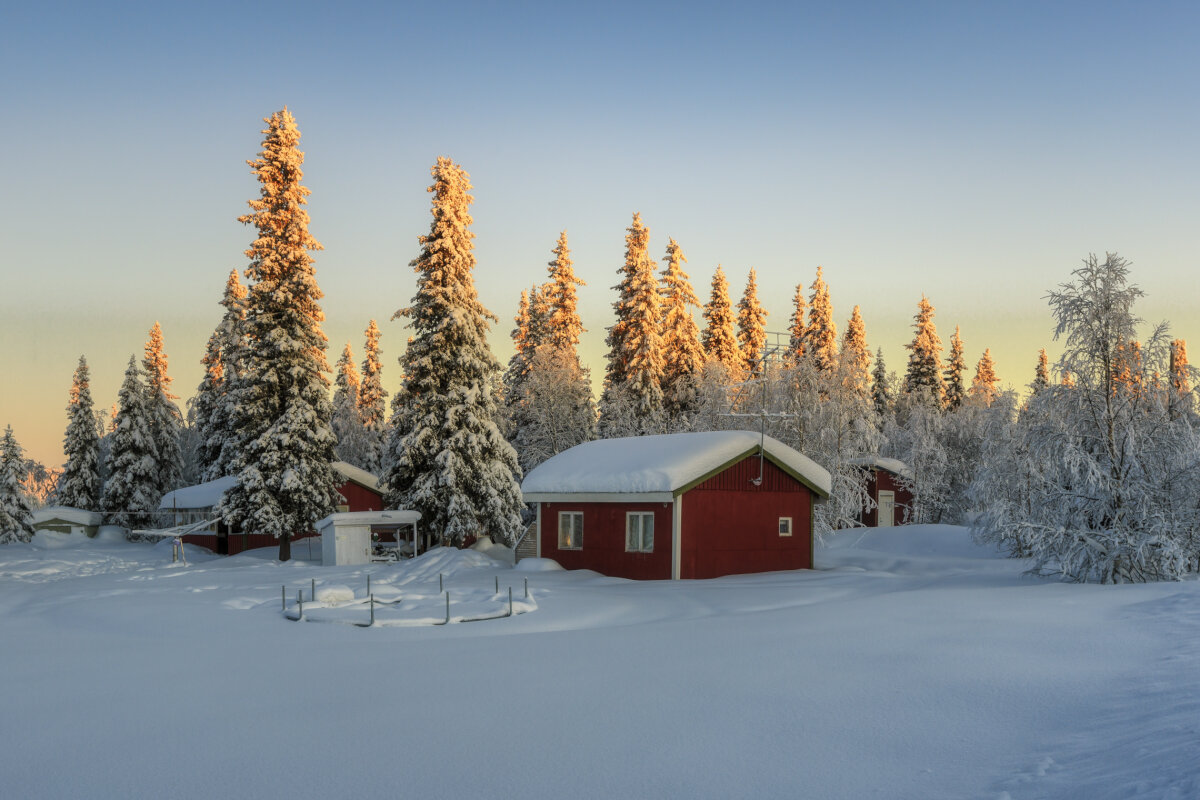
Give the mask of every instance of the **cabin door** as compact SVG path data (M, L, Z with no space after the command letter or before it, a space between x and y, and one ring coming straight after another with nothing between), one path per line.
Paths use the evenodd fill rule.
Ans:
M890 527L894 526L895 512L895 497L893 491L878 491L877 527Z

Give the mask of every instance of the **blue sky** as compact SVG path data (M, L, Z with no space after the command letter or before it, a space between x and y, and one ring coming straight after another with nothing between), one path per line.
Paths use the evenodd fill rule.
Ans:
M634 210L642 212L656 258L675 236L702 299L718 262L738 294L755 266L770 329L785 329L793 289L823 264L840 328L861 304L869 341L899 371L920 293L931 297L944 341L960 325L971 365L990 346L1003 381L1022 387L1031 377L1038 347L1053 347L1044 295L1091 251L1116 250L1134 262L1134 278L1148 293L1142 316L1172 321L1176 335L1194 339L1197 329L1200 131L1200 7L1185 3L998 3L644 4L271 4L27 5L0 11L0 74L5 75L0 118L0 376L0 424L10 423L33 457L59 464L70 375L81 352L90 360L96 404L111 404L129 353L139 353L154 320L162 322L177 394L192 396L227 271L244 268L250 232L235 221L257 189L244 162L258 151L262 117L287 104L303 130L313 234L327 247L317 259L333 359L348 340L361 360L362 332L371 317L384 329L385 386L394 391L405 330L388 317L411 299L416 238L427 229L429 165L446 154L467 168L476 187L477 281L485 304L501 318L493 344L503 360L520 289L541 280L558 232L566 227L581 278L585 360L600 373L625 229Z

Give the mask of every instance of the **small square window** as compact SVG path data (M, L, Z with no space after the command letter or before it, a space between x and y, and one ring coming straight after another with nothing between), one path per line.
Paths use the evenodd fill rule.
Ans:
M792 535L792 517L780 517L778 524L778 532L781 537Z
M558 546L559 550L578 550L583 548L583 513L576 511L559 512Z
M653 552L654 513L650 512L627 512L627 539L626 552Z

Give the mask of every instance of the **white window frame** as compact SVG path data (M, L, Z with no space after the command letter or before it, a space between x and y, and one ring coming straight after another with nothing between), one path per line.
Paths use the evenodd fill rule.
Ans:
M558 550L583 550L583 511L559 511L558 516ZM564 539L563 523L565 519L578 520L577 529L573 522L569 524L570 534L577 534L577 538L571 535Z
M654 548L654 511L628 511L626 515L625 548L627 552L653 553ZM638 539L638 546L632 548L630 539L633 532L633 518L639 518ZM644 520L648 517L650 521L649 540L649 547L646 546L646 533Z
M793 517L779 517L779 537L789 537L793 535Z

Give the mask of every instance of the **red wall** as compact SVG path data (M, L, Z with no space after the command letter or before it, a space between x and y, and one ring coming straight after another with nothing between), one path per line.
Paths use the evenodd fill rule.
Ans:
M723 575L812 568L811 491L769 461L763 460L761 486L751 482L760 475L759 459L754 457L742 461L684 494L682 502L682 545L681 578L711 578ZM778 534L779 517L792 517L792 535L786 538Z
M671 575L672 503L582 503L556 502L541 504L541 556L555 560L567 569L590 569L609 576L636 579L669 579ZM654 515L654 548L652 553L626 552L626 515L627 511L652 511ZM583 511L583 547L579 550L559 550L558 545L558 513L565 511Z
M360 511L368 511L383 510L382 498L380 494L352 482L347 481L338 488L338 492L345 498L351 512Z
M878 490L893 491L895 503L893 526L904 525L906 510L911 507L912 495L908 490L901 487L895 475L885 469L872 468L867 485L867 492L874 501L878 502ZM875 506L869 511L864 511L861 516L864 525L868 527L876 527L878 510Z

